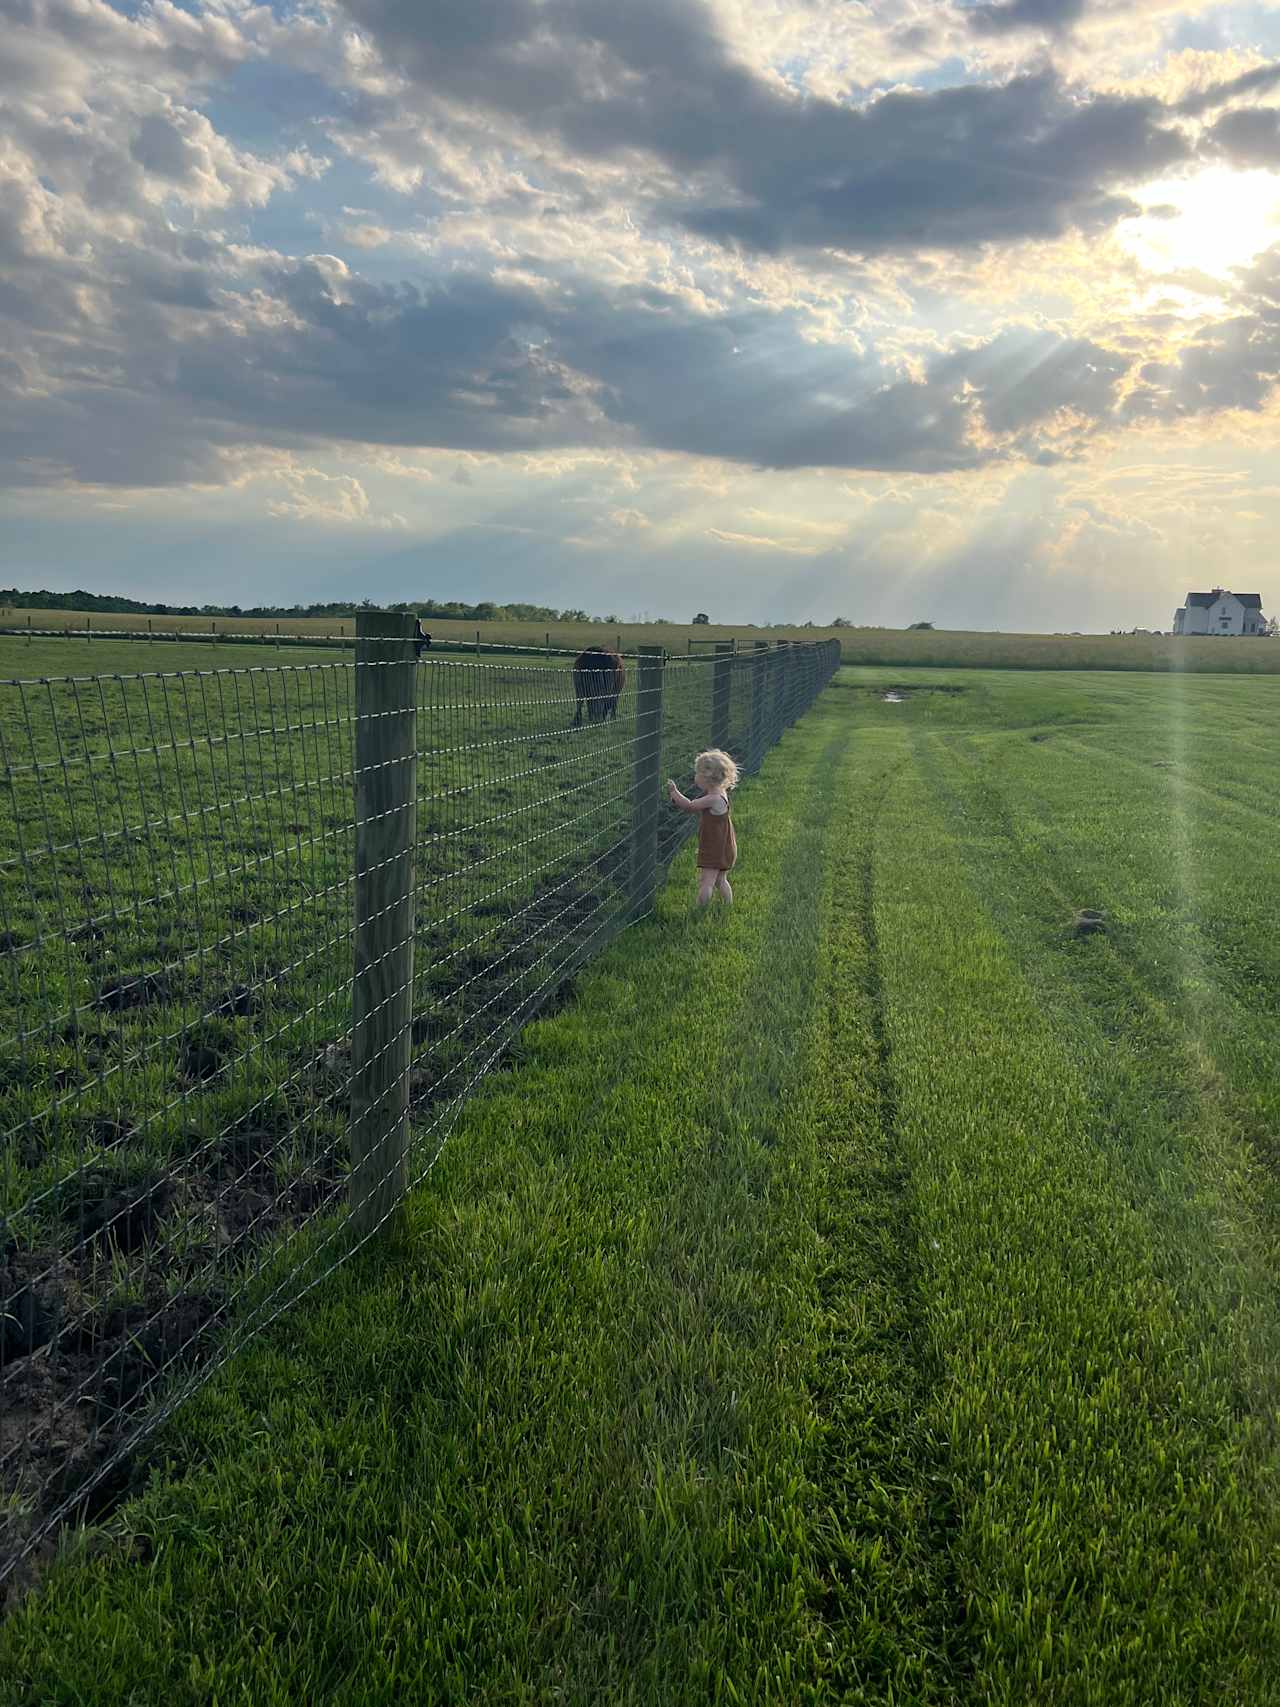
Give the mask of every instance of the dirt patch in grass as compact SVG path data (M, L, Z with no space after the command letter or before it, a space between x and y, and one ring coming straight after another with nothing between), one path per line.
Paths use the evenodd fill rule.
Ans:
M1071 934L1078 939L1092 936L1110 934L1105 914L1091 909L1083 909L1076 912L1071 923Z
M192 1367L204 1351L223 1302L216 1293L154 1298L80 1319L25 1356L0 1365L0 1472L4 1482L0 1507L0 1568L21 1561L0 1586L0 1612L33 1584L56 1551L56 1535L48 1536L23 1559L29 1540L65 1502L68 1521L98 1522L140 1485L141 1457L125 1450L131 1431L146 1413L157 1377ZM30 1253L27 1262L49 1261L49 1253Z
M160 1390L206 1357L230 1294L214 1276L229 1255L248 1256L335 1205L345 1187L345 1159L332 1147L283 1180L272 1165L282 1137L274 1127L242 1125L171 1174L137 1177L109 1160L81 1172L50 1194L51 1205L75 1242L69 1253L50 1243L22 1251L10 1234L0 1246L0 1572L11 1566L51 1515L68 1499L71 1520L97 1520L137 1487L140 1455L125 1450ZM54 1548L51 1541L38 1546L0 1589L0 1602L29 1585ZM102 1275L128 1258L136 1294L126 1302L101 1301Z
M171 1003L179 997L172 977L160 973L134 972L109 978L100 989L96 1005L109 1011L121 1011L146 1006Z

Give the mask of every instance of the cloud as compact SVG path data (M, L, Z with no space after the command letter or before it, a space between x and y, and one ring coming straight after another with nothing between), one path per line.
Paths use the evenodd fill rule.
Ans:
M384 470L428 477L397 454L412 447L460 456L595 457L666 452L722 472L832 468L943 477L1003 464L1072 462L1105 430L1227 409L1260 410L1270 389L1276 335L1260 288L1179 348L1148 326L1082 337L1017 305L1017 279L963 329L952 306L927 319L961 273L937 254L1104 230L1132 207L1128 186L1192 158L1187 119L1150 94L1090 95L1049 71L947 88L867 91L861 103L805 90L736 51L717 12L685 0L392 4L390 0L346 0L359 34L236 0L201 10L158 4L130 18L97 0L0 0L13 51L0 69L0 481L15 486L155 487L227 483L248 451L384 459ZM361 254L296 256L297 201L271 226L275 204L317 181L326 164L294 136L237 141L200 109L206 89L261 66L277 46L285 62L344 90L333 136L379 170L383 186L343 182L304 228ZM291 474L276 516L382 526L355 477ZM414 274L390 280L391 182L413 191ZM1260 110L1229 108L1207 134L1207 149L1269 148ZM1020 1L990 10L1062 24L1073 8ZM1265 86L1253 71L1215 85L1226 105ZM807 550L802 530L779 524L742 535ZM618 508L614 529L640 529L643 511ZM1038 296L1048 296L1056 249L1046 248Z
M1273 315L1241 315L1203 327L1180 351L1175 362L1149 365L1143 372L1147 383L1136 389L1124 406L1126 418L1177 419L1226 410L1261 411L1280 377L1280 317Z
M1272 107L1229 110L1207 132L1202 143L1205 152L1222 158L1239 167L1280 168L1280 112Z
M708 527L706 535L724 544L751 549L760 549L787 555L814 556L826 549L823 545L791 542L779 538L747 534Z
M387 226L368 221L348 221L341 228L341 240L358 249L372 250L385 246L394 240L395 232Z
M153 222L146 246L91 224L82 206L50 194L27 163L0 175L0 264L10 261L11 362L33 398L18 421L0 419L0 456L7 481L153 485L218 479L222 458L237 442L289 448L328 442L501 453L562 447L656 449L764 467L836 466L945 471L1026 452L1019 435L1058 409L1103 410L1118 369L1099 349L1046 335L1030 346L1016 336L928 363L921 379L855 348L846 336L818 340L803 314L758 308L719 314L655 285L611 289L584 272L563 268L553 284L514 269L499 279L462 267L430 286L375 284L332 256L292 257ZM187 171L184 155L165 156L157 144L168 170Z
M711 10L690 0L647 0L620 7L611 0L564 0L554 10L554 30L538 0L492 0L482 8L459 0L344 0L344 9L405 85L366 110L372 129L412 103L457 125L479 113L521 136L553 138L578 161L650 160L648 194L642 164L630 187L633 201L650 200L653 214L710 240L764 253L834 248L864 255L1057 235L1069 229L1101 230L1135 209L1119 187L1159 174L1190 156L1189 144L1152 98L1080 97L1049 71L999 84L883 94L861 110L831 98L798 95L738 62L717 30ZM1015 11L1064 14L1063 0L1019 0Z
M366 490L359 480L350 475L330 475L316 468L278 469L271 477L286 484L290 496L269 501L266 508L273 516L317 524L361 525L380 530L402 529L409 526L404 517L394 511L380 517L374 513Z
M160 0L132 19L99 0L0 0L0 25L6 46L0 61L0 118L10 150L39 164L41 177L62 200L76 203L88 218L116 214L142 219L168 200L200 211L240 205L261 206L278 189L323 167L304 147L285 150L274 159L237 146L215 128L191 97L259 54L260 47L240 23L262 18L261 8L237 19L212 9L190 12Z
M1123 422L1185 422L1229 410L1259 417L1268 409L1280 380L1280 248L1279 244L1258 258L1250 268L1238 270L1232 315L1194 325L1185 339L1163 359L1145 362L1134 371L1133 382L1118 412Z
M438 477L433 469L419 462L408 462L395 451L367 447L362 458L381 474L422 484L433 483Z
M1005 0L999 4L985 4L974 7L966 14L970 27L980 34L1001 34L1028 29L1057 34L1078 22L1085 13L1085 0Z
M843 115L838 136L807 150L798 135L785 161L752 159L750 176L740 172L736 202L680 214L688 229L753 250L836 247L864 255L931 249L973 250L986 243L1055 238L1073 229L1097 234L1138 209L1120 188L1166 171L1190 155L1187 140L1163 122L1159 104L1150 99L1102 97L1083 103L1071 98L1052 73L1045 72L993 87L973 85L925 94L895 91L861 113Z
M1216 81L1180 100L1173 110L1180 114L1196 117L1205 111L1228 103L1243 95L1267 92L1280 83L1280 63L1270 62L1250 69L1230 79Z

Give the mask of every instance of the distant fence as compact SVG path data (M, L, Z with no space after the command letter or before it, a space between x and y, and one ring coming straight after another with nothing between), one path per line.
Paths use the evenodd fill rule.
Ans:
M107 642L133 642L164 645L189 644L270 647L276 650L317 648L354 651L357 644L357 619L337 623L336 627L310 630L288 625L289 619L245 629L235 618L207 619L208 627L175 627L165 618L132 618L130 622L109 625L100 617L96 625L90 613L68 613L77 616L77 623L52 627L35 622L0 619L0 637L22 639L32 643L48 639L83 642L91 646ZM589 642L553 644L552 632L546 631L543 645L506 639L479 626L472 632L435 635L430 650L447 654L481 655L574 656ZM606 634L595 624L593 643L611 642L622 652L622 634Z
M574 973L616 933L649 910L662 875L693 826L661 796L668 774L688 785L695 752L711 744L730 749L747 776L819 693L839 662L835 643L721 650L711 658L667 659L658 648L630 657L616 706L601 674L580 701L568 662L477 662L414 656L411 617L363 616L355 657L234 668L0 682L0 1583L18 1581L62 1520L100 1513L121 1488L128 1451L226 1357L371 1235L434 1162L457 1111L528 1019L566 1000Z
M289 619L273 622L261 621L252 629L243 628L241 618L206 619L208 627L174 628L167 618L135 617L110 623L89 613L76 613L76 622L52 628L28 616L24 624L13 617L0 617L0 637L21 639L31 643L51 639L95 644L126 641L165 645L176 644L232 645L283 649L335 649L356 650L356 618L338 622L336 627L312 630L288 625ZM446 655L575 657L587 644L610 644L621 654L624 650L623 634L596 623L587 630L591 637L569 645L563 636L557 641L550 630L545 630L541 646L533 639L516 640L503 636L497 624L490 628L443 633L436 624L430 650ZM720 652L726 644L734 653L751 644L734 638L705 640L690 636L685 642L685 653Z

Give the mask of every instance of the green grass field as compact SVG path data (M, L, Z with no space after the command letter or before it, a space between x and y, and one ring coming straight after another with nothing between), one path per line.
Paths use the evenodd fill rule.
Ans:
M742 649L783 640L796 643L838 638L844 663L857 666L1153 671L1280 674L1280 645L1265 638L1177 637L1170 635L1053 634L859 628L751 627L743 625L619 624L472 623L431 618L427 624L436 645L454 651L518 648L578 649L594 642L621 647L628 655L641 646L662 646L675 655L707 651L717 642L734 641ZM103 637L121 629L145 637L149 619L157 636L214 631L222 641L235 634L272 638L278 630L286 643L324 636L351 641L355 618L258 619L234 617L139 617L130 613L94 613L90 618L89 637L73 643L79 652L96 658L99 646L119 644ZM0 628L26 629L28 616L35 632L85 628L85 615L75 611L18 611L0 615ZM147 642L142 638L129 644L135 652Z
M902 675L845 669L741 794L735 911L693 919L687 852L657 909L580 977L574 1004L524 1033L521 1068L485 1085L395 1235L323 1285L191 1401L167 1432L149 1490L76 1543L0 1630L0 1702L393 1702L1119 1704L1280 1703L1280 1035L1280 900L1270 880L1280 799L1279 683L1215 677L918 671L898 704L882 696Z

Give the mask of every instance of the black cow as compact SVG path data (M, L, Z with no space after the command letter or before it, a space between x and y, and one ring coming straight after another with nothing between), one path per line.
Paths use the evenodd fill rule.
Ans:
M581 726L583 702L587 703L589 721L594 722L616 717L618 700L625 684L625 670L621 657L615 652L602 646L590 646L579 654L572 667L576 704L575 727Z

